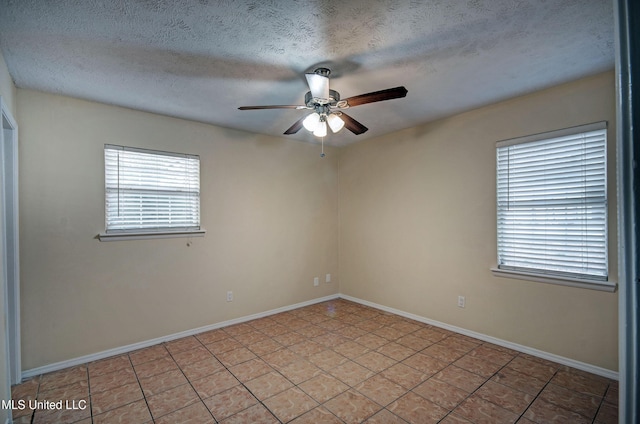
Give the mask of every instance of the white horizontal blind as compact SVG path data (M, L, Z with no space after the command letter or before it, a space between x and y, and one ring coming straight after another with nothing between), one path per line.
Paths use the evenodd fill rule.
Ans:
M200 229L200 185L199 156L170 153L110 145L105 145L105 181L106 233L130 232L188 231Z
M607 257L607 201L606 178L606 123L575 128L576 129L548 134L541 139L526 142L510 141L498 143L497 154L497 201L498 267L502 269L548 274L558 276L603 280L607 280L608 274Z

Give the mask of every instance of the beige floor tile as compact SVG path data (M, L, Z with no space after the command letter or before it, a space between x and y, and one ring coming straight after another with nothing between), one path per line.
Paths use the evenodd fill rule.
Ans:
M120 407L138 400L143 399L143 393L138 383L133 383L117 387L109 390L96 393L91 395L91 406L93 414L99 414Z
M131 362L134 366L157 359L168 357L169 353L163 345L156 345L129 353L129 357Z
M194 380L190 380L191 384L201 398L204 399L208 398L216 394L229 389L241 383L228 371L225 369L202 378Z
M442 419L449 411L423 398L412 392L410 392L396 400L387 407L389 411L397 415L406 421L412 424L421 424L436 423Z
M529 404L534 400L534 396L529 394L492 381L487 381L484 385L477 390L475 394L483 399L493 403L518 415L522 414Z
M280 368L285 366L300 359L300 356L296 354L292 351L287 348L284 348L272 353L260 357L271 366L275 368Z
M138 379L141 386L145 396L151 396L186 383L187 385L188 381L181 370L174 370L151 377Z
M407 390L398 384L387 379L378 374L366 380L354 387L354 389L384 407L407 392Z
M589 394L585 394L578 392L550 383L544 388L538 397L548 402L580 414L590 419L594 419L603 398Z
M449 347L443 344L443 342L439 342L422 350L421 353L428 355L441 361L449 364L454 362L464 356L467 353L464 351Z
M536 396L544 387L546 383L528 375L507 368L503 368L495 374L491 379L493 381L527 393L531 395Z
M254 424L279 424L279 421L274 417L272 413L261 404L257 404L238 413L224 420L220 421L220 424L245 424L249 423Z
M349 389L349 386L348 386L336 378L327 374L323 373L315 377L302 383L298 386L315 400L320 403L323 403L343 392Z
M99 361L88 363L89 378L93 378L100 375L114 372L124 368L130 368L132 365L128 355L122 355L111 358L105 359Z
M286 366L281 368L279 371L282 375L294 384L297 385L322 373L324 371L305 359L301 359Z
M343 424L343 421L341 420L328 410L323 407L317 407L293 420L289 424Z
M325 403L324 406L335 415L346 423L360 423L377 413L381 408L378 404L356 391L352 390L348 390Z
M47 391L59 387L82 381L86 381L88 377L87 365L81 365L75 367L62 370L42 375L39 388L40 391Z
M569 372L561 369L552 379L552 383L584 394L599 396L603 396L605 393L609 384L606 380L595 376L589 377L573 372Z
M516 354L512 354L497 350L487 346L488 345L482 345L475 348L467 354L470 356L477 357L479 358L497 364L495 365L504 366L514 358Z
M246 387L260 400L264 400L294 386L291 382L277 372L271 372L249 381L245 383Z
M254 379L260 376L268 373L274 371L266 362L261 359L256 358L233 366L228 369L239 381L244 382Z
M241 343L231 337L223 339L204 345L210 352L217 356L217 355L234 350L235 349L242 348L243 346Z
M514 423L518 420L519 415L502 408L491 402L485 400L476 395L472 395L460 404L454 411L458 415L474 423L481 424L507 424Z
M532 403L523 416L525 418L537 423L561 423L582 424L591 423L591 420L575 412L570 411L554 404L548 402L539 398Z
M213 415L218 422L233 415L258 403L257 399L245 388L242 386L238 385L204 400L205 405Z
M179 352L172 354L173 358L179 367L183 367L192 363L208 359L212 357L211 352L202 345L201 345L191 349Z
M469 396L469 393L463 390L435 378L431 378L413 389L413 392L438 405L446 409L451 410L453 409L465 399Z
M402 363L416 369L429 376L431 376L442 370L448 366L447 363L436 358L422 353L418 353L404 360Z
M210 412L204 405L202 402L198 402L174 412L155 420L155 424L174 424L178 423L183 424L215 424L215 421Z
M212 357L210 358L196 362L190 364L182 367L181 370L186 377L191 381L199 379L215 373L224 369L224 367L216 358Z
M112 410L102 414L94 415L93 420L93 424L125 424L134 423L143 424L152 422L152 418L149 410L144 400L140 400Z
M441 371L433 377L441 380L470 393L474 391L486 381L484 378L451 364L450 366Z
M147 397L146 400L152 415L156 419L190 405L199 401L198 395L188 383L168 390L156 395Z
M375 350L390 342L386 339L371 333L368 333L364 335L359 337L354 341L372 350Z
M347 341L334 347L333 350L338 353L350 359L353 359L366 353L371 350L363 345L351 340Z
M300 356L304 358L308 358L312 355L316 354L325 350L324 346L311 340L307 340L290 346L289 345L288 349Z
M216 357L221 363L227 367L230 367L247 361L258 357L255 354L245 347L240 347L230 351L224 352L216 355Z
M285 347L285 346L279 343L273 339L268 339L249 345L248 348L256 355L260 357L277 351Z
M399 363L381 372L381 375L390 380L400 385L409 390L413 388L430 377L430 375L402 363Z
M401 418L385 409L383 409L365 421L365 424L406 424L407 422Z
M290 346L307 341L308 339L304 336L294 331L291 331L274 337L273 340L280 344L284 346Z
M415 350L407 347L395 342L391 342L387 344L380 347L376 351L385 355L397 361L402 361L406 359L417 352Z
M164 373L165 372L178 369L177 365L173 359L169 357L162 357L164 358L157 359L134 366L135 373L138 378L145 378Z
M352 361L349 361L331 370L330 369L329 373L351 387L352 387L369 378L375 374L374 372Z
M133 368L129 367L130 368L125 368L106 374L101 374L95 377L89 379L89 384L90 390L92 394L103 391L112 389L123 385L137 383L136 375Z
M280 420L283 422L288 422L297 417L317 407L319 404L299 388L294 387L286 390L264 401L264 405Z
M210 344L223 339L231 337L221 329L216 329L200 333L194 336L204 345Z
M165 343L165 346L169 353L173 355L182 351L189 350L203 345L197 338L193 336L189 336L175 340Z
M396 364L397 361L382 354L374 351L370 351L354 359L355 362L375 372L380 372Z
M325 371L327 371L345 363L348 362L349 359L342 355L332 350L325 350L323 351L312 355L307 359L312 363Z
M254 330L250 330L250 331L240 334L234 336L233 338L238 341L242 344L246 346L262 341L269 339L270 338L260 331Z
M547 382L554 376L557 371L557 368L553 366L545 364L518 356L506 365L505 368L513 370L530 376L542 381Z
M62 400L69 400L87 398L89 395L89 386L87 380L82 380L68 385L57 387L47 391L39 391L37 396L38 400L46 400L54 402Z

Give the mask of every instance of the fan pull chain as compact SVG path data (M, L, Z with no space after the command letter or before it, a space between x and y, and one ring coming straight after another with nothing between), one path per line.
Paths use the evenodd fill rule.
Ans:
M325 157L324 148L324 137L322 137L321 140L321 153L320 157L323 158Z

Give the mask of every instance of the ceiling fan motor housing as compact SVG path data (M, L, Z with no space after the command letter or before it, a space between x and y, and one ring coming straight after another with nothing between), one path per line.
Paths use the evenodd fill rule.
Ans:
M337 91L329 89L329 97L328 102L324 103L318 102L316 98L313 97L311 91L308 91L305 95L305 104L308 108L315 109L316 106L325 104L334 105L340 100L340 95Z

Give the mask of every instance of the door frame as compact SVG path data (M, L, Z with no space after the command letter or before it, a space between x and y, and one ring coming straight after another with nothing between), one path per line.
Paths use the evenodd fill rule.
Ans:
M1 126L0 139L2 179L2 186L0 192L3 198L3 209L0 214L3 221L4 232L2 236L4 245L4 283L2 289L4 293L4 304L7 318L6 327L7 368L10 384L19 384L22 378L21 367L20 307L20 273L19 250L19 209L18 186L18 127L2 96L0 96L0 118Z

